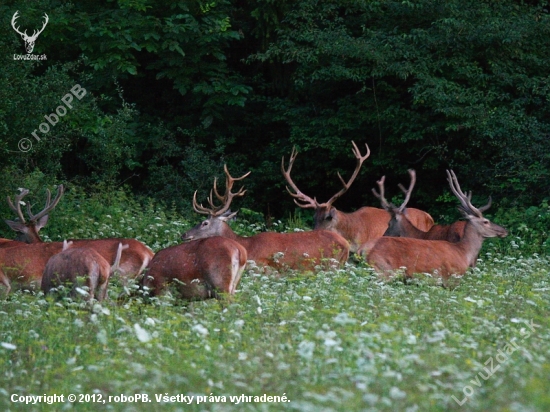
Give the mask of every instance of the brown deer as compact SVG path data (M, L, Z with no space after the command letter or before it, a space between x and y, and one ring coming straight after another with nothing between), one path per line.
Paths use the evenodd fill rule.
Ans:
M25 243L23 242L15 241L10 239L0 238L0 249L7 248L12 248L10 247L25 245Z
M226 193L222 196L218 193L215 179L214 182L213 193L223 203L219 206L214 206L212 190L208 199L210 208L204 207L196 202L196 191L193 198L193 207L197 213L209 215L207 219L182 235L182 240L191 240L214 236L222 236L236 241L247 249L249 259L262 266L269 266L279 269L287 268L309 270L322 263L323 259L335 259L341 264L345 263L349 254L349 246L347 241L337 233L321 230L316 231L288 233L266 232L260 233L250 237L242 237L235 234L226 221L234 217L236 213L226 214L234 197L244 195L245 191L243 187L236 193L231 193L234 182L244 179L250 172L238 178L231 177L225 165L224 167L226 178Z
M352 213L347 213L337 210L332 204L349 189L359 172L363 162L369 157L370 153L368 146L366 155L362 156L356 145L352 140L353 152L357 160L356 167L347 183L338 172L338 177L344 187L325 203L318 203L316 199L308 196L301 192L291 178L290 173L297 154L297 149L293 148L287 169L286 170L283 156L281 166L282 173L294 193L287 186L287 190L294 199L295 203L302 208L315 208L314 221L314 229L330 230L343 236L350 244L350 252L356 252L359 246L370 240L381 237L387 229L391 214L382 209L370 207L363 207ZM434 222L431 216L425 212L417 209L409 208L404 212L413 224L423 230L428 230Z
M13 247L0 249L0 283L4 284L6 288L6 297L11 289L11 283L15 283L25 289L37 290L40 286L43 271L50 257L62 251L63 244L60 242L48 242L44 243L25 244Z
M92 301L96 295L98 301L102 301L106 296L108 284L111 275L118 271L123 250L130 246L119 243L115 260L112 266L95 250L91 248L81 247L70 248L72 242L65 241L61 252L51 257L45 266L41 282L41 290L46 294L50 293L53 289L63 285L71 288L69 295L76 296L77 281L77 277L83 277L88 290L88 295L87 300Z
M233 295L239 282L247 261L247 250L234 240L218 236L196 240L170 247L157 252L147 268L146 273L141 284L151 289L151 295L157 296L171 283L175 284L179 292L184 299L193 300L219 297L220 292Z
M109 263L115 260L119 242L129 246L127 251L123 253L120 265L120 275L124 278L141 274L152 258L154 254L146 245L135 239L113 238L106 239L71 239L75 247L92 248L105 258ZM58 185L56 198L51 202L51 194L48 189L44 209L35 215L32 213L31 206L28 202L27 207L28 222L25 218L21 209L22 199L29 193L29 189L23 189L20 194L15 196L14 203L8 195L7 201L10 207L17 215L18 221L5 220L12 230L18 233L16 240L32 244L36 243L39 244L43 242L38 232L47 224L49 214L56 206L59 202L64 192L64 185ZM5 242L5 246L0 242L0 248L5 247L12 247L9 242Z
M64 192L64 185L59 185L57 189L57 194L54 200L51 202L51 194L48 188L45 193L47 193L45 206L40 212L35 215L32 212L30 203L26 203L29 220L28 223L24 217L21 208L23 198L29 193L29 189L22 189L20 193L14 197L15 201L14 203L8 195L7 199L9 207L15 212L19 221L5 220L9 227L17 233L16 240L21 242L30 243L38 243L43 242L38 232L48 223L49 214L58 204Z
M406 237L431 240L446 240L450 242L457 242L462 238L467 221L459 221L455 222L450 225L434 225L428 231L424 231L414 226L404 214L405 208L409 200L416 181L416 174L414 170L410 169L408 171L411 182L408 189L405 189L403 185L399 184L400 189L404 192L405 198L402 204L398 207L387 201L384 194L384 189L385 175L377 183L379 189L378 193L373 187L372 192L381 202L383 208L390 213L391 218L384 236L401 237ZM481 212L487 211L491 204L491 198L490 197L487 205L477 209ZM471 200L471 191L467 195Z
M507 237L507 230L483 217L482 212L471 204L471 195L464 194L453 171L447 171L448 179L452 191L460 202L460 209L467 221L462 238L454 244L444 240L430 240L396 237L383 237L368 243L359 249L359 254L366 257L367 262L373 266L378 272L388 275L395 270L404 268L406 277L412 277L414 273L424 273L437 274L445 279L452 275L462 276L468 268L473 266L481 248L484 239L491 237Z

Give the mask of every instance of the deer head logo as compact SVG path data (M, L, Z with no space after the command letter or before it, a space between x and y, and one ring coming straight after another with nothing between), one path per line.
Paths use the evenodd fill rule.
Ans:
M45 20L41 29L39 30L34 30L32 36L28 36L26 32L21 32L17 26L16 28L16 20L19 16L18 15L19 11L16 11L13 16L11 22L13 29L21 36L25 43L25 47L28 54L32 53L36 40L40 34L44 30L49 20L48 14L44 13Z

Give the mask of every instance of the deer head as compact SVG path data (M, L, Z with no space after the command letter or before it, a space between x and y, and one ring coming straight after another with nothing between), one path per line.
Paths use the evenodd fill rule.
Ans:
M471 191L465 194L461 189L455 174L452 170L447 170L447 177L451 190L460 202L459 210L471 224L475 227L477 232L482 238L497 237L507 237L507 230L483 217L482 213L491 206L491 196L486 205L479 208L474 207L471 202L472 193Z
M346 182L342 177L339 172L337 174L343 186L343 188L334 195L325 203L318 203L316 198L311 198L300 191L295 183L291 179L290 175L293 164L297 155L297 151L294 147L290 157L288 169L284 168L284 157L282 158L281 169L283 175L293 192L287 186L287 190L294 199L294 201L300 208L311 208L315 209L315 229L321 229L330 230L334 228L337 224L338 211L331 205L348 190L359 173L362 164L370 155L370 149L366 143L367 153L363 157L356 145L352 140L353 152L357 160L355 169L350 179Z
M226 165L224 165L224 171L226 175L226 191L224 195L220 195L217 189L217 179L214 179L214 184L212 189L208 198L209 208L198 204L196 197L197 193L196 190L193 197L193 207L196 212L200 214L204 214L209 216L208 218L182 235L182 240L191 240L214 236L221 236L228 227L225 222L233 218L238 212L229 212L230 205L234 197L239 197L245 195L246 191L243 186L235 193L231 193L234 182L241 180L248 176L252 172L249 172L238 178L234 178L230 175ZM218 206L214 205L214 196L222 203Z
M380 200L382 208L390 213L391 218L388 224L388 228L384 234L384 236L401 236L401 231L400 227L401 221L404 217L405 210L410 198L416 182L416 171L410 168L408 171L411 181L407 190L402 184L398 184L399 187L405 195L405 199L399 207L396 206L392 203L388 202L385 196L385 190L384 186L385 180L385 176L378 180L377 183L379 189L378 193L373 187L372 191L375 197Z
M16 28L16 20L19 16L18 15L19 11L16 11L13 16L11 22L12 27L21 36L25 43L25 47L28 54L32 53L35 45L35 41L44 29L48 23L49 19L48 14L44 13L45 20L41 29L39 30L34 30L31 36L27 35L27 32L21 32L17 26Z
M51 194L49 190L47 190L47 196L45 206L42 211L35 215L32 214L31 205L27 202L27 212L29 219L27 223L21 210L22 200L30 191L27 189L21 189L20 195L16 195L13 203L9 195L7 199L9 207L16 213L19 221L5 220L6 223L10 228L18 233L16 240L28 243L36 243L42 241L38 233L46 224L48 220L48 213L56 207L62 196L64 191L63 185L59 185L57 189L57 194L54 200L51 202Z

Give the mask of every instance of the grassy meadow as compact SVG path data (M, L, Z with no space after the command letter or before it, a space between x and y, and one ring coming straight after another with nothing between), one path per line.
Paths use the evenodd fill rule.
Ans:
M365 263L357 261L339 269L318 271L314 276L290 272L276 278L253 266L248 266L235 296L219 300L186 303L169 294L160 298L119 297L134 288L112 280L108 300L89 309L82 301L58 301L20 291L0 302L0 409L6 411L97 410L134 411L411 411L550 411L550 258L531 249L524 237L513 234L506 238L486 241L478 265L452 287L443 288L435 278L423 277L406 284L399 280L382 283ZM74 227L70 236L124 236L140 238L156 250L177 242L178 235L192 224L171 212L161 212L151 205L140 215L130 208L115 210L100 202L83 204L72 201L61 207L82 209L77 226L71 213L60 213L46 230L53 241ZM11 402L29 396L64 394L64 402L55 404ZM235 230L250 234L262 229L261 224L244 221L234 223ZM147 395L149 401L120 402L138 394ZM97 220L89 211L99 209L94 212L107 217ZM279 230L297 230L279 222ZM76 402L67 401L68 394L76 394Z

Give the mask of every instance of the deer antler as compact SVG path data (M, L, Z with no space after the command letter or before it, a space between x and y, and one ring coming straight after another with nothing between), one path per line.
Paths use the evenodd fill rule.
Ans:
M357 176L363 163L370 155L370 149L366 143L367 152L365 156L361 156L361 154L355 143L352 141L353 148L352 150L357 160L356 168L347 183L344 181L339 172L337 174L344 187L327 201L327 203L319 204L314 197L313 199L300 191L290 177L290 172L297 154L296 149L293 147L289 162L289 166L286 171L284 167L284 156L282 159L281 168L283 175L291 187L296 193L292 193L287 186L287 191L295 198L294 200L297 205L303 208L317 208L320 206L329 206L347 191Z
M467 194L463 193L459 185L457 178L455 174L452 170L447 170L448 181L450 185L451 190L459 200L461 204L461 209L468 214L470 214L478 217L482 217L482 212L486 210L491 206L492 200L490 196L487 204L479 209L473 206L471 202L472 193L471 191Z
M385 176L382 176L382 178L376 182L379 188L379 192L376 191L376 189L372 188L372 191L375 197L379 199L383 208L383 209L388 210L395 208L395 206L387 201L385 197L385 190L384 186L385 180Z
M49 21L49 16L45 13L44 12L45 20L41 29L39 30L35 30L34 29L33 34L34 35L28 36L26 29L25 32L21 32L18 27L15 26L17 18L21 17L19 16L18 15L19 11L16 11L13 16L11 22L12 28L20 35L26 40L28 39L31 40L36 40L36 39L40 33L44 30L46 26Z
M410 176L411 181L408 189L405 189L403 185L398 183L398 187L403 191L405 195L405 199L399 208L399 212L402 214L407 204L410 199L411 194L416 182L416 175L415 170L409 168L408 172Z
M193 208L197 213L209 215L213 217L220 216L228 210L234 197L238 197L243 196L246 192L242 186L237 193L231 193L231 190L235 181L241 180L245 178L251 173L250 171L238 178L234 178L230 175L226 165L224 165L224 171L226 175L226 191L224 195L220 195L217 189L217 180L215 177L213 187L207 200L210 206L210 208L205 207L197 203L196 197L197 191L195 191L193 198ZM223 203L219 206L214 205L213 194Z
M29 193L29 189L22 189L20 193L20 194L15 196L15 201L16 202L12 203L10 196L7 196L7 201L9 206L17 215L21 223L26 223L23 214L21 210L21 200Z
M370 150L367 144L365 144L366 148L367 148L367 152L365 156L361 156L361 154L355 143L352 141L353 148L353 152L357 160L356 168L347 183L344 181L339 172L338 171L338 176L344 187L327 201L327 205L330 205L347 191L357 176L359 172L363 162L370 156Z
M45 28L49 21L49 18L47 14L45 13L44 12L45 20L41 29L37 31L30 37L32 38L36 38Z
M28 37L26 33L26 29L24 33L21 32L18 27L15 26L16 20L19 16L18 15L19 11L16 11L13 16L11 22L12 27L17 33L23 37Z
M408 172L410 176L411 182L408 189L405 189L403 185L399 184L399 188L403 191L405 195L405 199L402 203L398 208L394 205L386 200L384 196L384 186L385 176L382 177L377 183L379 187L380 193L376 192L374 188L372 190L373 194L381 201L381 205L385 210L396 209L398 213L403 213L409 200L416 181L416 174L413 169L409 169Z
M296 147L293 147L292 151L290 156L288 169L285 170L284 163L284 156L282 157L281 168L282 173L285 178L287 182L290 186L296 193L292 193L288 186L286 188L290 195L294 198L294 202L301 208L315 208L319 207L318 202L310 197L301 192L291 178L290 173L294 162L297 155Z
M46 190L47 194L46 201L44 209L34 216L31 211L31 207L30 203L27 203L27 213L31 221L32 222L36 222L42 217L47 214L56 207L60 200L64 192L64 185L59 185L57 189L57 193L55 199L51 203L51 193L49 189Z
M12 27L22 38L26 44L26 48L28 53L32 53L34 46L36 40L45 28L49 20L48 14L44 13L45 20L41 29L37 30L34 30L32 35L30 36L27 35L27 31L21 32L17 26L16 28L16 21L18 17L18 11L16 11L13 16L11 22Z

